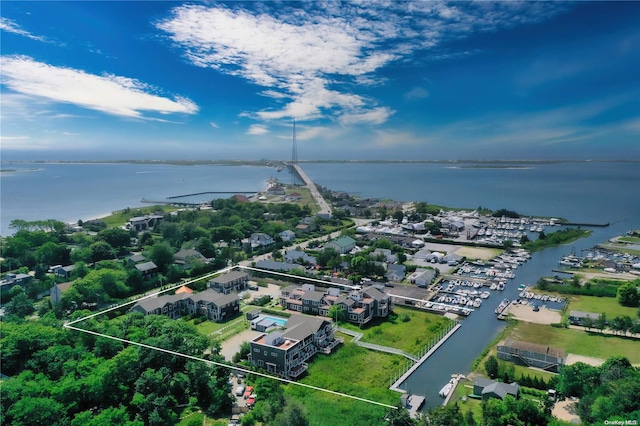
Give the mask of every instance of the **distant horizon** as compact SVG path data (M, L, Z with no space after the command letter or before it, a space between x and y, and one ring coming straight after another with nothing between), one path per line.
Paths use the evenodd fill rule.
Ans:
M607 158L593 159L571 158L510 158L466 158L448 159L444 158L436 159L412 159L408 158L390 159L363 158L355 159L326 158L328 159L297 159L297 163L377 163L481 163L550 163L573 162L640 162L640 159L627 159ZM143 158L138 159L132 158L83 158L75 159L53 158L41 159L0 159L0 164L5 163L154 163L177 164L181 163L188 164L243 163L291 163L291 159L273 158L238 158L216 159L170 158L163 159Z
M157 158L289 158L295 120L299 158L316 160L345 159L455 159L459 158L542 159L640 159L640 2L507 1L485 2L404 1L318 2L227 1L208 3L152 1L103 2L61 1L3 3L0 25L2 48L0 59L0 153L3 160Z

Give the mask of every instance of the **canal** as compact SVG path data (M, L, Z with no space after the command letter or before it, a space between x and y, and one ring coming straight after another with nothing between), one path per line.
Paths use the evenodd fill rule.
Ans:
M558 267L558 261L573 250L579 255L583 249L587 249L614 236L623 234L630 229L631 224L625 221L616 223L607 228L591 228L593 232L591 236L568 245L550 248L534 253L529 261L515 270L516 278L508 280L504 292L492 292L491 296L483 302L482 306L462 321L462 327L455 333L409 377L399 387L412 393L426 397L425 410L442 404L443 400L437 393L451 378L453 373L469 374L473 362L505 327L506 323L497 319L494 311L503 299L513 300L518 298L519 292L517 288L520 284L535 284L540 277L554 274L551 270Z

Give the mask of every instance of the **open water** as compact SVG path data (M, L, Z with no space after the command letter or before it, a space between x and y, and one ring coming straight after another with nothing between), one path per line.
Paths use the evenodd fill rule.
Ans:
M473 361L505 325L496 319L493 311L502 298L516 299L518 284L535 283L540 276L549 275L561 256L572 251L578 253L612 237L640 227L640 163L588 162L567 162L510 168L483 168L441 164L303 163L302 167L315 182L336 191L345 191L361 197L372 197L402 201L424 201L439 205L472 209L481 206L493 209L506 208L527 215L558 217L581 223L611 223L607 228L594 228L591 236L567 246L547 249L534 255L533 259L516 270L516 278L510 281L501 297L492 296L464 322L463 326L401 386L427 398L427 407L439 404L438 390L449 381L451 373L467 373ZM141 198L163 201L167 197L191 193L223 191L242 192L263 190L269 177L277 177L283 182L290 182L291 178L285 170L279 173L274 168L243 166L192 166L121 164L47 164L3 163L1 168L18 170L0 175L0 235L10 235L9 223L14 219L34 220L51 218L66 221L94 218L119 209L142 206ZM189 197L191 202L208 201L212 195Z

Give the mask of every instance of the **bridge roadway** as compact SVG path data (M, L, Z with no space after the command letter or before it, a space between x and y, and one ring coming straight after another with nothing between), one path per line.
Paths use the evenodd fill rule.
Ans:
M331 209L326 201L323 197L319 192L316 186L313 182L298 164L289 164L290 167L293 167L305 184L310 191L312 195L320 209L318 215L325 217L331 217Z

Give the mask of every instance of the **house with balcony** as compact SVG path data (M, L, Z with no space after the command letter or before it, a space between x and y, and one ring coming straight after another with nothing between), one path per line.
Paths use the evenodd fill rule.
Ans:
M227 273L211 279L208 283L209 287L221 293L228 294L232 292L232 291L239 292L247 288L248 284L248 274L238 271L231 271Z
M247 246L248 244L253 249L259 249L268 247L274 244L274 239L270 235L263 233L253 233L246 241Z
M164 220L162 215L145 215L147 216L133 217L126 223L125 227L128 231L132 229L139 232L148 230L153 229Z
M323 318L303 316L293 314L286 323L283 331L273 331L269 333L263 333L250 341L250 351L249 358L252 365L262 369L268 373L289 379L294 380L302 376L308 369L307 361L319 352L331 355L333 349L343 341L334 337L334 328L330 320Z
M375 318L386 318L393 308L390 296L374 287L367 287L363 289L354 289L344 293L337 288L330 288L325 291L317 291L313 284L306 284L300 287L292 285L281 290L280 304L286 309L313 315L328 316L332 306L339 306L344 310L346 321L361 325L365 324Z
M172 319L176 319L183 315L197 315L204 316L211 321L218 322L226 320L240 314L240 302L237 294L234 293L226 295L209 289L202 292L193 294L186 292L179 293L172 295L164 295L141 300L132 307L130 311L139 312L145 315L165 315Z
M499 342L497 346L497 357L502 360L513 362L517 364L541 369L557 373L564 363L565 357L565 351L542 344L518 341L507 339Z

